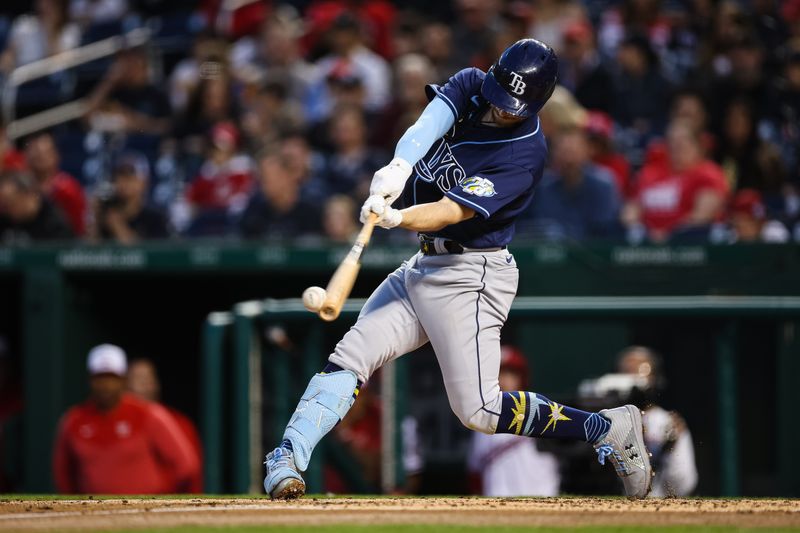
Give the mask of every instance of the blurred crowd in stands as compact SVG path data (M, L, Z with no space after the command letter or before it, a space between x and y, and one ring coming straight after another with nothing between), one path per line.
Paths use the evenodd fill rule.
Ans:
M37 0L30 2L4 2L0 9L0 59L3 123L0 138L0 242L8 244L60 239L130 243L145 239L221 238L347 241L357 229L356 209L365 198L372 173L391 159L395 142L427 104L423 85L444 82L459 69L472 66L486 70L508 44L530 36L552 45L560 55L560 86L539 117L550 147L550 164L532 205L517 227L522 238L577 241L716 243L800 241L800 0L453 0L449 2L362 0L225 1L221 0ZM82 47L121 35L121 51L67 68L43 69L39 78L27 78L37 62ZM390 237L414 242L406 231Z

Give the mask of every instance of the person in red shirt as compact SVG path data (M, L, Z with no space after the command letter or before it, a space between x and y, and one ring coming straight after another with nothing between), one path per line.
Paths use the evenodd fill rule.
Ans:
M207 221L211 220L232 218L240 214L246 206L248 198L254 183L253 172L253 163L249 156L240 150L239 143L240 133L232 122L219 122L210 131L211 148L209 156L201 167L199 173L188 187L186 197L193 210L194 220L193 224L198 227L201 222L208 225ZM206 233L223 233L229 229L227 219L219 229L214 223L208 226L212 229Z
M701 134L684 121L676 120L669 127L667 137L668 156L666 160L647 163L639 173L632 198L623 209L622 221L629 229L643 225L650 239L656 242L664 242L677 230L686 231L707 226L716 220L723 213L729 191L722 169L704 156L701 140Z
M190 442L202 465L202 444L197 430L191 419L181 412L160 402L161 392L161 385L155 365L151 360L144 358L132 360L129 366L127 374L127 388L133 394L142 399L162 405L175 420L183 433ZM201 493L203 489L202 469L198 468L189 485L188 492L195 493Z
M87 401L70 409L61 419L54 448L53 464L55 484L59 493L126 494L148 494L186 492L199 468L199 460L191 445L169 413L160 405L140 399L125 391L126 357L121 348L107 343L90 350L87 363L91 393Z
M75 234L82 237L85 233L87 205L83 189L79 182L73 176L59 169L60 159L58 150L52 137L49 133L39 133L26 140L25 155L29 169L37 180L43 194L57 206L62 211Z

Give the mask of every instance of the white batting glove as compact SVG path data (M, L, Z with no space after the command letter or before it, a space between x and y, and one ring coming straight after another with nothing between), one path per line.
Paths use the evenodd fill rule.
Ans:
M381 227L386 229L390 229L396 227L402 223L403 219L402 213L398 210L391 207L387 206L384 211L380 219L378 220L377 225Z
M362 206L359 219L364 224L371 213L377 214L379 218L376 224L381 227L388 229L398 226L402 221L402 215L399 210L389 207L383 197L378 195L371 195Z
M381 195L370 195L362 206L359 219L362 224L366 222L371 212L380 216L382 216L387 206L386 201Z
M401 158L395 158L388 164L375 172L370 187L370 195L379 195L386 199L387 205L391 205L401 194L406 182L412 171L412 167L408 162Z

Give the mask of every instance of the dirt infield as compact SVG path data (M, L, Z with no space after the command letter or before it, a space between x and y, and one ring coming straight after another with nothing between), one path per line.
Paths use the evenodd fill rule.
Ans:
M513 526L687 526L706 525L748 527L800 527L800 500L710 500L680 499L631 502L621 499L581 498L525 499L449 498L380 498L360 499L338 498L307 498L293 502L275 502L259 498L213 499L144 499L136 498L113 500L0 500L0 531L61 531L166 528L180 526L302 525L307 526L339 524L433 524Z

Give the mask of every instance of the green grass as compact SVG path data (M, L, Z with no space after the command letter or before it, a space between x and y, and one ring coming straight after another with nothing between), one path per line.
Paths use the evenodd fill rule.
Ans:
M515 527L436 525L339 525L337 526L253 526L211 527L183 527L163 529L147 529L149 533L266 533L276 532L297 533L437 533L512 533L524 532L547 533L564 533L571 531L582 533L680 533L684 532L697 533L756 533L800 531L799 529L785 528L734 528L723 526L703 526L641 527L604 526L570 527L560 528L556 527L526 528ZM141 533L142 530L114 530L113 533Z

